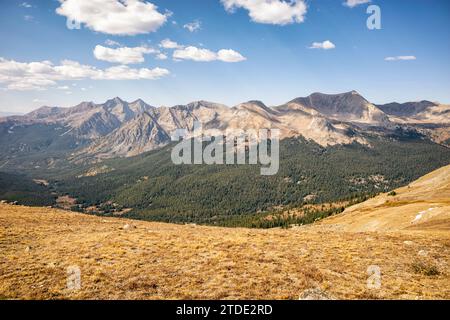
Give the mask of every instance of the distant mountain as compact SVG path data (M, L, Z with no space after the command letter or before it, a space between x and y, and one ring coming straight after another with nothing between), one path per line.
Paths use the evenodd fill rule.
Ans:
M395 103L377 106L388 114L396 121L402 123L431 124L450 124L450 105L444 105L427 101L422 101L418 102L410 102L401 104Z
M298 98L289 102L288 105L293 106L297 105L302 106L306 110L311 109L316 111L329 118L346 122L357 122L371 124L385 124L389 122L388 116L381 110L369 102L363 97L355 91L352 91L347 93L328 95L329 94L316 93L304 98Z
M16 115L20 115L20 113L10 112L4 112L0 111L0 118L4 117L8 117Z
M153 108L141 100L130 103L124 101L117 97L107 101L103 104L95 104L92 102L83 102L76 106L70 108L50 107L45 106L25 115L12 117L8 118L13 122L19 124L56 124L64 126L68 128L66 134L70 133L76 137L80 137L90 139L94 139L108 134L136 116L144 112Z
M395 103L390 103L382 105L377 105L378 108L384 112L389 115L404 117L410 117L418 114L430 108L438 105L434 103L429 101L424 100L419 102Z
M130 156L135 155L158 148L165 145L170 141L170 137L162 127L158 123L154 117L147 112L144 112L126 123L94 143L86 149L80 152L81 155L85 153L94 155L94 154L100 158L118 156Z
M392 103L376 106L389 115L390 120L403 127L407 126L414 129L418 132L430 138L435 142L450 147L450 106L424 100L418 102L396 103Z
M88 146L98 139L104 137L144 112L153 108L140 100L130 103L124 101L119 98L114 98L102 104L96 104L92 102L83 102L71 108L49 107L42 107L25 115L0 118L0 166L7 165L23 168L28 167L43 167L54 166L70 157L72 153L82 149Z
M178 128L185 128L191 133L194 121L200 121L206 134L213 135L223 134L227 130L239 130L270 128L280 130L282 138L301 136L314 141L323 146L358 142L364 144L365 140L358 132L358 128L352 125L352 121L373 125L389 123L388 117L356 93L347 93L340 95L330 95L316 94L306 98L299 98L283 106L271 108L260 101L249 101L230 108L220 104L204 101L200 101L185 105L180 105L169 108L165 107L154 108L147 113L140 114L123 126L99 139L86 149L80 152L103 157L124 156L131 156L160 147L170 142L171 132Z
M339 94L315 93L307 97L296 98L280 106L270 107L257 100L250 101L231 107L216 103L204 101L170 107L154 107L139 99L133 102L127 102L118 97L109 100L102 104L83 102L71 108L49 107L42 107L26 115L1 118L0 123L0 149L3 154L0 160L17 161L28 154L41 154L44 160L44 153L50 150L78 159L127 157L160 148L170 143L170 136L175 129L182 128L192 133L194 121L201 121L205 133L211 135L221 135L227 130L266 129L280 129L281 138L303 137L325 147L329 146L359 143L363 145L367 144L366 134L388 134L401 127L407 130L414 130L441 144L448 145L450 140L450 107L424 101L416 103L374 105L355 91L345 93ZM46 163L32 162L39 166Z
M23 117L32 120L37 120L35 121L42 119L44 120L53 118L64 112L64 108L54 107L44 106L40 108L27 114L27 115Z

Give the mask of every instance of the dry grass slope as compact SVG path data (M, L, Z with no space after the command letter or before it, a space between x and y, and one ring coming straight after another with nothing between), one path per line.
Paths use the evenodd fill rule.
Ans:
M250 299L297 299L306 291L324 291L329 296L341 299L450 299L450 236L448 230L449 199L448 194L449 166L425 177L405 188L399 189L395 198L385 195L351 208L341 216L331 218L317 225L283 230L262 230L230 229L187 225L183 226L90 216L52 209L0 205L0 299ZM78 266L81 271L81 290L67 290L67 268L71 266ZM368 289L368 266L379 266L381 273L381 288ZM418 224L410 224L417 210L428 210L427 205L436 209L425 213Z
M395 195L383 194L378 196L363 203L348 208L343 214L325 220L320 224L337 229L354 232L369 231L384 231L413 230L417 231L450 234L450 166L446 166L426 175L409 185L395 190Z

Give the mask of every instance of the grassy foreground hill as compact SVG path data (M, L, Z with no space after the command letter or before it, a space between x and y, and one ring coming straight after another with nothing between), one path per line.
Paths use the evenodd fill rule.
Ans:
M346 210L343 214L313 225L288 229L255 230L238 228L232 229L191 225L177 225L93 216L46 208L33 208L0 204L0 298L5 299L272 299L296 299L307 296L312 292L319 296L344 299L450 299L450 236L449 232L450 166L447 166L390 195L384 195ZM81 272L81 290L67 290L67 268L77 266ZM368 287L374 267L382 273L378 288ZM364 229L380 219L384 221L396 221L387 228ZM424 214L416 220L419 211L435 207L438 213L431 217Z

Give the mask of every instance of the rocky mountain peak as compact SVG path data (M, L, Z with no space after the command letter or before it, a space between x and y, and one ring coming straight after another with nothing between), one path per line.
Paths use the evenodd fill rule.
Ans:
M130 104L134 104L144 106L148 106L148 104L143 100L139 98L140 99L138 99L135 101L128 103Z
M246 103L247 104L249 104L257 106L261 108L266 109L268 108L262 101L258 100L251 100Z
M198 100L200 101L195 101L190 103L187 105L189 109L191 109L208 108L214 109L219 107L223 107L224 105L204 100Z
M270 117L276 113L276 111L275 110L271 108L266 106L262 101L256 100L250 100L250 101L240 104L234 107L234 109L239 110L243 110L262 115L266 117Z
M116 97L112 99L111 100L116 103L125 103L125 101L121 99L121 98L117 96L118 97Z
M340 94L332 94L314 93L307 97L303 97L292 100L288 104L300 105L305 109L311 109L316 111L329 118L341 121L357 122L373 124L384 122L388 122L388 117L380 110L357 92L358 91L352 91Z
M143 113L152 109L154 109L154 107L149 105L141 99L139 99L135 101L128 104L129 108L135 113L135 115Z

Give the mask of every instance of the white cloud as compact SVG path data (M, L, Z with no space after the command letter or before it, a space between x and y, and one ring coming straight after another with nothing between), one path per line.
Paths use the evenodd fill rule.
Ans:
M168 59L168 56L164 53L159 53L156 55L156 59L160 60L164 60Z
M173 12L169 10L166 9L165 11L165 15L168 19L169 18L173 16Z
M120 66L115 66L107 69L96 79L113 80L131 80L144 79L153 80L161 78L170 74L170 73L167 69L159 68L159 67L152 69L145 68L137 69L133 69L127 66L122 65Z
M352 8L359 5L369 3L372 1L370 0L345 0L347 1L343 4L346 6Z
M214 52L210 50L206 49L200 49L196 47L190 46L187 47L183 49L178 49L174 51L173 57L174 59L187 60L191 60L200 62L205 62L217 60L217 54Z
M161 27L167 20L171 13L160 13L154 4L140 0L60 0L60 6L55 10L58 14L66 17L71 20L84 24L89 28L95 31L115 35L131 35L144 34L155 31Z
M175 61L186 60L190 60L200 62L220 61L227 62L238 62L246 60L246 58L236 51L231 49L222 49L217 52L204 48L200 48L193 46L187 46L181 45L176 42L169 39L164 39L159 46L165 49L175 49L173 53L173 58ZM167 58L166 54L160 52L157 58L159 59L163 59Z
M233 50L229 49L222 49L216 53L208 49L203 49L192 46L188 46L187 48L175 50L173 54L173 58L177 60L191 60L199 62L221 61L226 62L238 62L246 60L241 54Z
M51 70L45 73L56 80L65 79L76 79L91 78L95 78L99 77L103 72L95 67L87 65L83 65L78 62L70 60L62 60L61 65L55 66L51 66ZM32 75L40 75L36 73L32 73Z
M313 42L313 44L308 48L313 49L319 49L328 50L333 49L336 47L335 44L328 40L321 42Z
M218 51L217 56L218 60L225 62L240 62L245 60L247 59L240 54L240 53L235 51L231 49L223 49Z
M173 41L169 39L165 39L163 40L162 40L159 46L166 49L179 49L184 47L178 44L178 43Z
M135 47L131 48L129 47L109 48L99 45L97 45L94 50L94 56L99 60L122 64L136 64L141 63L145 61L144 54L156 53L154 49L146 47Z
M30 4L26 2L22 2L20 5L22 7L27 8L31 8L34 7Z
M385 61L409 61L418 59L414 56L395 56L391 57L387 57L386 56Z
M60 90L67 90L70 88L67 86L58 86L57 89Z
M30 15L25 15L24 18L25 21L33 21L34 19L34 17Z
M158 68L150 69L147 68L135 69L122 65L104 69L99 69L93 66L83 65L78 62L69 60L64 60L58 65L53 65L50 61L32 62L26 63L0 58L0 84L9 90L44 90L48 87L56 86L58 81L77 80L89 79L98 80L136 80L143 79L154 80L171 74L167 69Z
M190 23L185 24L183 27L191 32L193 32L197 31L201 29L201 22L198 20L196 20Z
M106 45L111 46L120 46L122 45L118 42L110 39L107 39L105 42Z
M295 23L303 23L307 12L307 7L304 0L291 0L287 1L283 0L220 0L228 12L234 12L235 9L242 8L248 10L251 20L258 23L281 25L285 25Z

